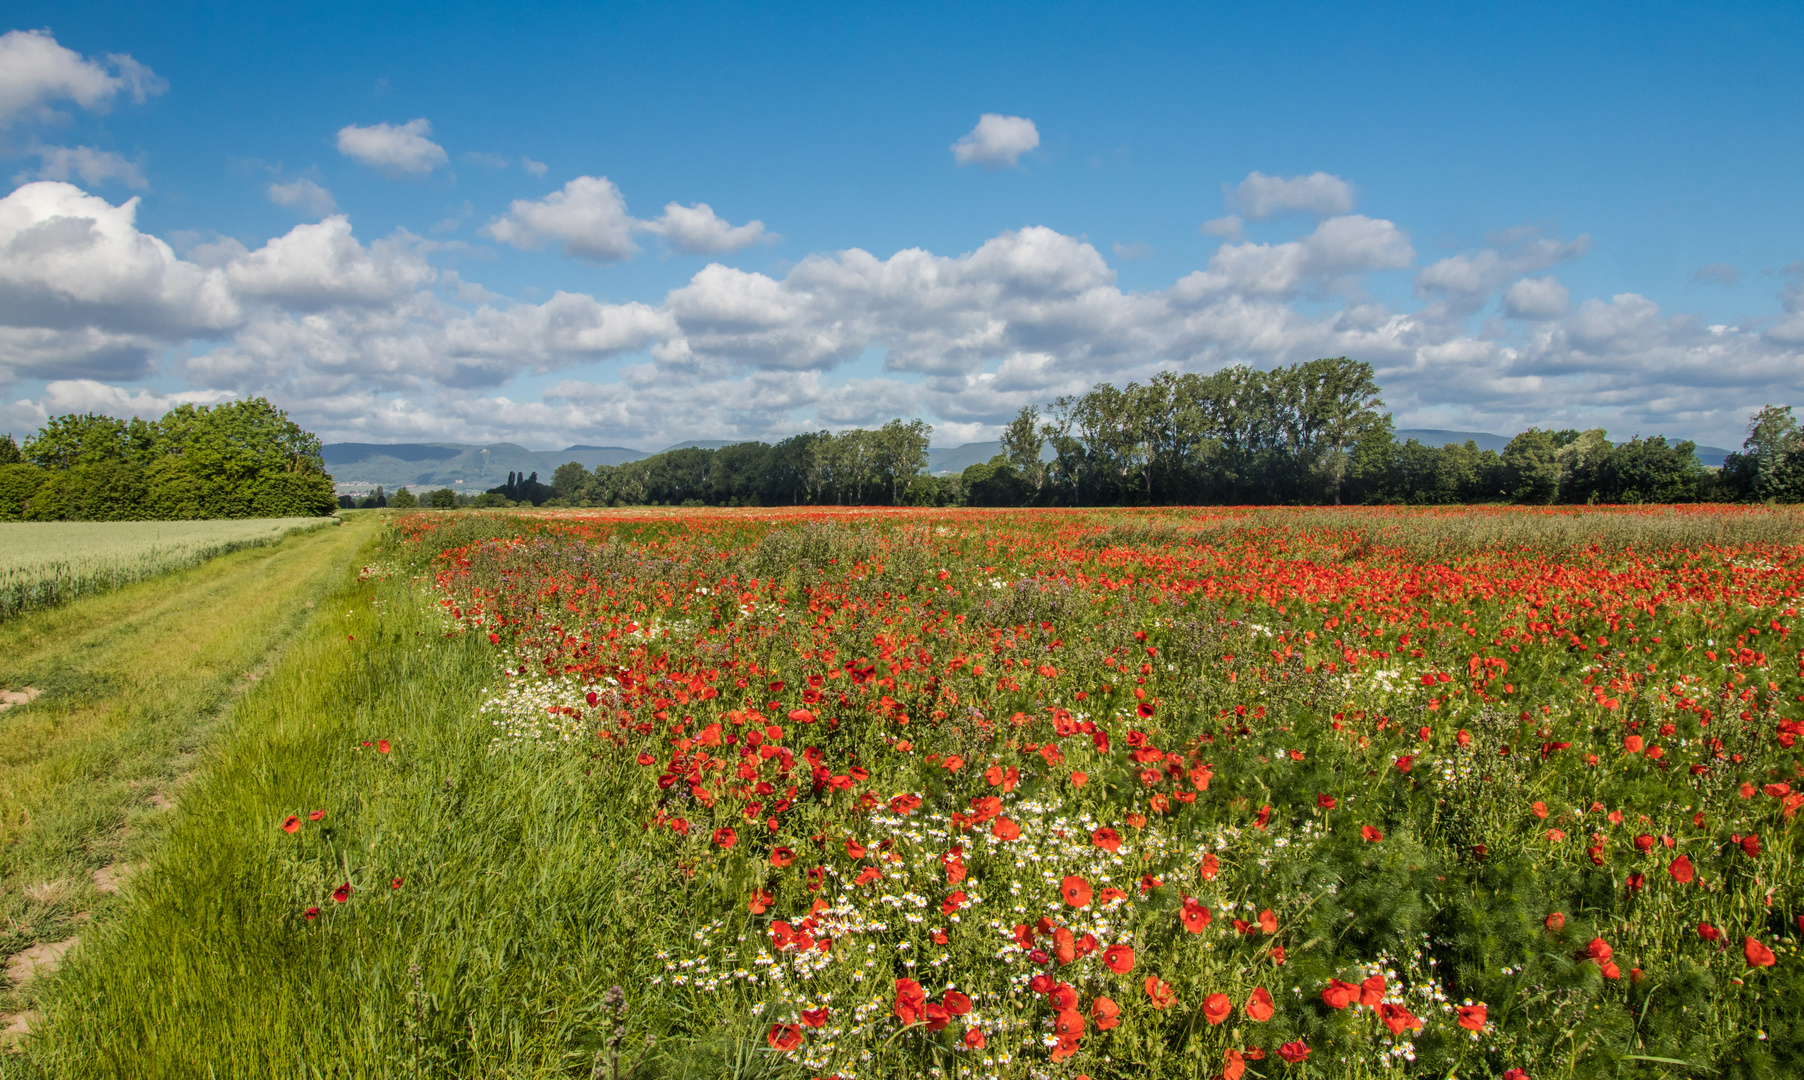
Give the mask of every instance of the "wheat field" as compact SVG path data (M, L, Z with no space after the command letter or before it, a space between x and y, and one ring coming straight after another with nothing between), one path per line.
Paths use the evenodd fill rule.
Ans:
M60 604L80 596L117 588L150 576L194 565L230 551L274 542L291 531L335 524L335 519L310 517L156 522L52 522L0 523L0 621L28 610Z

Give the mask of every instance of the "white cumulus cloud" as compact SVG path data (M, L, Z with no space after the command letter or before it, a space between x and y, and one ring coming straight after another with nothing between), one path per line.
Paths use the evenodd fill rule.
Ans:
M1041 137L1033 121L1023 117L984 113L974 128L952 145L951 149L959 166L977 164L988 171L1014 167L1022 155L1038 147Z
M1609 428L1615 435L1656 432L1732 445L1752 409L1792 394L1804 355L1804 264L1788 269L1775 318L1751 316L1750 328L1710 325L1637 294L1577 298L1543 270L1583 254L1584 244L1517 229L1436 262L1417 275L1418 301L1378 301L1364 279L1409 268L1416 252L1397 223L1352 213L1327 216L1280 243L1221 243L1203 267L1149 291L1124 291L1102 253L1084 239L1039 226L1003 232L963 253L836 251L809 255L780 275L709 263L661 298L623 304L563 290L541 303L512 302L431 263L439 247L404 232L363 242L342 215L297 226L251 250L233 240L194 241L183 258L135 228L136 199L117 206L64 183L38 182L0 200L0 379L54 379L59 389L0 412L0 422L80 400L116 410L157 403L129 385L158 371L186 377L195 394L269 395L327 439L596 442L652 448L689 438L779 438L797 431L923 414L945 440L989 438L1021 406L1171 371L1206 373L1235 362L1263 367L1340 354L1371 362L1400 425L1515 432L1530 424ZM502 239L615 251L642 228L604 178L586 180L499 220ZM519 390L518 379L557 373L545 391ZM1508 315L1471 328L1469 314L1489 309Z
M1551 277L1521 279L1504 290L1502 297L1506 313L1513 317L1531 320L1543 320L1555 318L1566 313L1570 307L1570 293L1562 283Z
M447 154L441 146L431 141L432 125L428 119L419 118L400 125L381 123L370 126L347 125L337 133L336 146L340 153L382 170L391 175L425 175L448 162Z
M289 309L308 311L343 305L368 307L391 304L407 297L435 278L434 269L409 245L406 233L364 247L353 235L348 218L338 213L314 224L304 224L233 261L226 268L229 283L237 297L275 303Z
M765 242L773 242L780 237L767 231L762 222L755 220L740 226L733 226L715 214L707 203L699 203L688 208L672 202L667 204L660 218L643 223L644 231L660 236L675 249L684 253L705 255L735 252Z
M41 180L22 186L0 200L0 326L25 331L27 337L49 333L52 355L68 341L67 335L99 334L104 336L103 350L129 366L141 368L152 342L207 334L234 326L241 313L222 272L179 259L168 244L135 228L138 197L115 206L72 185ZM36 368L15 356L8 366Z
M272 203L301 210L312 216L321 217L333 213L337 208L335 200L329 190L310 179L302 177L288 183L273 182L268 186L267 195Z
M1289 177L1269 176L1254 170L1234 189L1223 188L1228 204L1252 221L1266 221L1292 213L1303 212L1323 218L1347 214L1355 204L1352 186L1339 177L1320 171L1304 176Z
M606 177L579 176L540 200L513 200L507 213L483 226L481 233L523 250L536 250L550 243L557 243L565 254L593 262L609 262L627 259L639 250L631 235L640 225L629 214L618 187Z
M14 30L0 36L0 127L9 126L20 118L46 114L52 102L70 101L90 111L104 111L121 91L140 102L167 89L167 82L126 54L108 55L106 65L85 57L59 44L47 30Z
M30 152L41 160L38 170L15 176L15 183L33 179L65 181L78 179L87 185L94 186L116 181L130 188L144 190L149 185L139 165L119 154L84 146L70 147L40 146Z

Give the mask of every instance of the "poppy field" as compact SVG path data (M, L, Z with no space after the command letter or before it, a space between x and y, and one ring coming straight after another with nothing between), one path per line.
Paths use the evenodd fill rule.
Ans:
M1598 510L824 511L402 516L355 586L355 607L311 647L315 684L268 704L255 779L218 795L222 825L187 838L195 865L169 866L111 943L139 966L77 965L67 1000L105 1006L90 1020L53 1008L41 1064L112 1032L187 1026L240 1065L305 1061L321 1075L352 1075L378 1061L389 1075L893 1077L1671 1077L1795 1075L1804 1059L1798 812L1804 805L1804 640L1794 642L1804 561L1798 517L1766 508ZM184 956L163 1002L126 1003L136 973L164 968L204 922L212 958Z

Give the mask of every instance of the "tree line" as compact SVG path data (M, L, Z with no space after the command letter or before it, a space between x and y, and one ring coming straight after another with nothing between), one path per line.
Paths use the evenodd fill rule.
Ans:
M216 406L181 405L156 421L73 414L54 418L21 446L0 436L0 520L113 520L316 515L356 506L860 505L983 506L1522 503L1539 504L1723 501L1804 501L1804 436L1789 406L1767 406L1752 418L1746 443L1716 471L1699 463L1693 443L1656 436L1612 444L1604 430L1528 429L1499 453L1466 444L1398 443L1371 365L1339 356L1263 371L1238 365L1208 375L1165 373L1120 388L1107 384L1022 411L1005 427L998 455L950 476L927 476L930 425L898 418L878 428L804 433L773 444L746 442L715 449L686 447L617 466L560 465L547 483L521 473L479 495L434 491L335 497L315 438L262 398Z
M181 404L156 420L123 419L92 413L56 416L20 445L10 435L0 436L0 520L54 521L75 520L104 521L313 516L331 514L337 506L331 477L326 473L319 440L262 397L212 406Z
M558 467L549 485L515 477L476 500L499 505L735 505L860 504L985 506L1514 503L1563 504L1804 499L1804 439L1788 407L1769 407L1755 417L1746 446L1716 471L1700 464L1692 442L1639 436L1614 444L1603 430L1528 429L1498 453L1469 442L1436 446L1397 440L1371 365L1340 356L1264 371L1237 365L1208 375L1167 373L1121 388L1106 384L1018 413L1001 436L1001 454L952 476L925 476L929 426L897 419L879 429L807 433L772 445L751 441L718 449L683 448L623 465L587 469L575 462Z

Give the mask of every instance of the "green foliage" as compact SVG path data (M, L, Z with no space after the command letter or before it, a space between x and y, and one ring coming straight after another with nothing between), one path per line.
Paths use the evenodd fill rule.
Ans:
M214 406L179 405L157 421L127 420L93 414L71 414L52 418L20 448L19 456L41 472L37 487L24 499L17 496L26 475L15 471L0 483L0 518L45 521L70 520L105 521L329 515L336 507L330 476L326 475L318 441L263 398Z
M390 507L396 509L413 509L419 507L419 499L407 488L403 486L389 501Z

